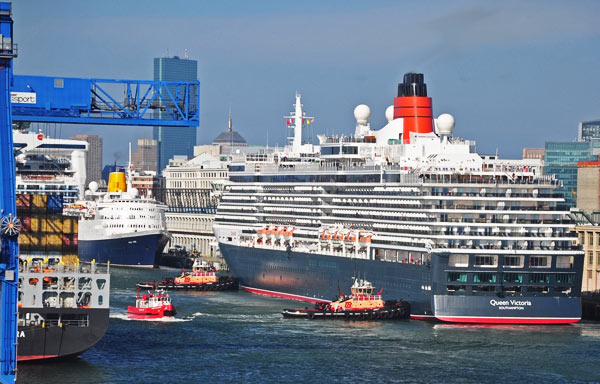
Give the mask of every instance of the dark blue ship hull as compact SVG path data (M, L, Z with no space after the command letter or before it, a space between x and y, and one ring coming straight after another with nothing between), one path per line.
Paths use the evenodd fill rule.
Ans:
M104 264L108 262L112 265L123 266L146 267L151 268L158 265L160 255L169 239L167 235L160 233L153 234L91 241L79 240L78 254L80 261L90 262L94 259L96 263Z
M314 302L332 300L340 291L348 293L354 276L367 279L378 289L383 288L384 299L407 300L411 305L411 317L422 319L435 319L452 322L485 323L573 323L581 318L581 297L546 297L531 295L507 297L493 293L486 295L465 295L438 294L445 289L445 281L434 279L436 266L427 264L419 265L331 256L318 254L239 246L220 243L220 249L233 275L239 278L241 287L252 292L286 298Z
M323 255L289 251L272 250L261 248L241 247L220 243L220 249L233 276L240 278L240 285L247 290L258 293L306 301L330 301L341 291L348 295L355 276L366 279L374 285L377 291L383 287L383 295L385 299L405 300L410 302L412 315L433 316L431 294L425 287L431 285L431 268L426 265L403 264Z

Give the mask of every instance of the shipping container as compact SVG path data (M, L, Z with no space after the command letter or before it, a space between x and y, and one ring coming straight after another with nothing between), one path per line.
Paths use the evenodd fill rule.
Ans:
M25 212L29 211L31 207L31 203L32 197L30 194L19 194L18 193L16 202L17 210L21 210Z
M32 211L39 212L46 212L47 206L47 195L42 195L36 194L32 196L32 203L31 205Z
M50 213L62 213L63 207L63 196L61 195L49 195L47 198L47 211Z
M30 224L31 232L36 233L34 232L39 232L40 228L40 218L37 216L31 216L30 220Z
M22 228L21 232L31 232L31 217L29 216L20 216L21 224L22 224Z
M53 233L42 233L41 236L41 240L40 244L45 250L50 251L58 251L62 250L62 235Z
M26 232L28 233L23 233L19 235L18 239L19 245L22 250L30 250L34 248L39 247L40 243L40 241L39 234L31 232Z
M78 218L77 217L67 216L63 216L63 225L62 227L63 233L68 234L77 233L77 222Z
M74 240L74 235L69 235L63 234L62 237L63 246L62 249L63 252L68 252L77 251L77 245Z
M65 265L70 266L76 265L78 262L78 256L77 254L73 254L69 253L67 254L63 254L62 256L62 260Z
M42 225L41 231L45 233L54 233L59 234L63 232L63 220L62 215L48 215L44 217L43 216L41 221Z

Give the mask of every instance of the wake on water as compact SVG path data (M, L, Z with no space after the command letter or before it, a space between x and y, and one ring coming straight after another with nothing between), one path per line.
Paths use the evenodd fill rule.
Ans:
M183 317L183 318L172 317L154 318L142 319L138 319L128 318L127 313L119 312L110 312L110 318L123 320L128 321L136 321L159 322L163 323L176 322L187 322L191 321L198 316L204 315L199 312L195 313L190 316Z

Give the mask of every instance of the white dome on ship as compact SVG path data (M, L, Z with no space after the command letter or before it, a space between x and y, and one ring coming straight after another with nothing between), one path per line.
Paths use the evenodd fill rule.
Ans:
M388 122L391 122L393 119L394 110L394 106L392 105L391 105L387 107L385 111L385 117Z
M369 107L368 106L364 104L359 104L354 110L354 115L356 120L358 124L365 125L367 124L369 119L371 115L371 111Z
M97 192L98 188L98 183L95 181L91 181L89 184L89 190L94 193Z
M445 113L440 115L437 119L436 124L438 130L438 134L443 135L449 135L451 134L454 127L455 123L454 117L450 114Z

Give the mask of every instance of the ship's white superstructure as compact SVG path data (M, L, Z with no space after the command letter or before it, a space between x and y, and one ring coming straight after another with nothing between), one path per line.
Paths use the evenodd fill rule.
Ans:
M13 138L16 155L16 176L17 194L63 195L64 203L71 203L82 197L85 186L86 173L85 168L85 161L88 145L85 141L51 138L41 132L25 132L13 130Z

